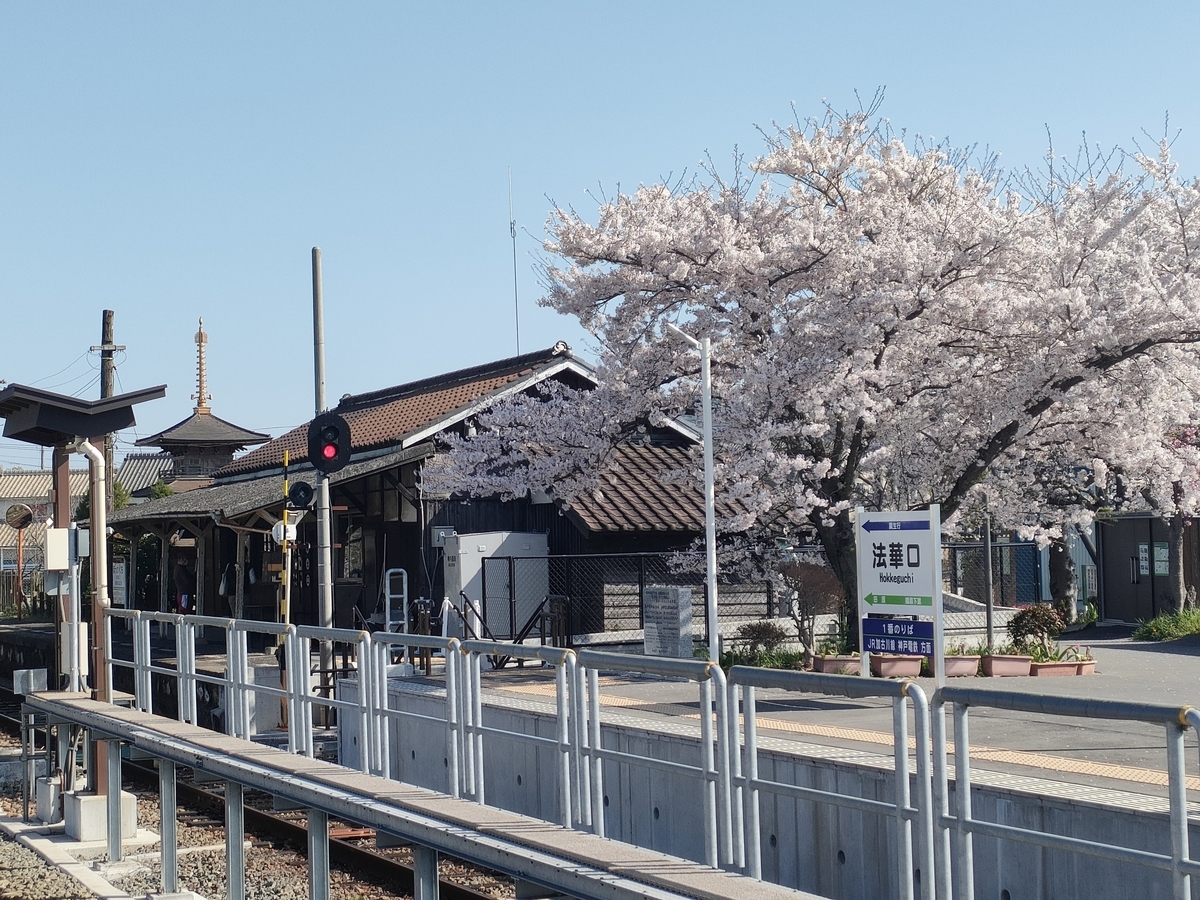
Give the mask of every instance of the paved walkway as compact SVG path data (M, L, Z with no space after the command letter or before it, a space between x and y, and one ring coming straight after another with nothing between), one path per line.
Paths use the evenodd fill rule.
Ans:
M976 708L969 714L973 767L1003 773L1034 775L1046 779L1162 796L1166 784L1164 728L1143 723L1046 716ZM1090 646L1098 662L1096 675L1055 678L953 679L955 685L975 684L997 690L1200 706L1200 636L1164 643L1133 642L1128 626L1095 626L1064 637L1060 643ZM758 694L758 723L761 734L812 744L892 752L891 701L859 700L761 690ZM693 684L614 674L601 681L602 702L616 715L676 720L698 720L698 692ZM523 696L553 696L553 683L538 673L509 670L486 677L488 687ZM1195 732L1187 733L1189 788L1200 795L1200 756ZM936 686L931 679L918 679L930 697Z

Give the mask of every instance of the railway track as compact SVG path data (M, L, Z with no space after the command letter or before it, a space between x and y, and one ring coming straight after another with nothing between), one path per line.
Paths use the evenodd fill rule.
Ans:
M374 843L375 831L355 823L331 821L329 839L330 860L333 866L351 878L387 888L388 893L412 895L414 871L402 858L408 852L400 848L380 850L368 845ZM271 796L247 790L244 811L247 838L254 843L286 846L304 855L307 847L307 822L295 821L304 814L273 811ZM495 873L484 872L456 861L444 861L439 882L439 895L446 900L495 900L514 896L511 881ZM178 819L181 826L224 831L224 796L216 790L217 785L206 787L191 782L183 769L177 781ZM139 794L157 806L158 770L138 761L124 760L123 771L127 789L142 785ZM20 733L19 705L9 692L0 689L0 732L18 745ZM483 882L496 889L491 892L482 892L462 882ZM359 892L350 889L349 896L371 896L370 890ZM447 879L446 870L453 872L455 877Z

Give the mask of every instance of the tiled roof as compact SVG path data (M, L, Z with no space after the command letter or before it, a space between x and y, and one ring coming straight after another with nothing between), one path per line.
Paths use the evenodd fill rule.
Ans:
M46 502L52 486L52 470L9 470L0 474L0 501L7 500ZM70 474L70 490L73 498L80 498L89 491L89 476L86 469L71 469Z
M209 446L233 449L262 443L270 439L270 435L247 430L221 419L205 409L194 413L186 419L156 434L136 441L136 446L155 446L168 447L172 445Z
M336 408L350 426L352 453L408 443L425 438L428 430L447 427L507 390L524 390L568 364L579 373L587 373L589 369L574 359L567 344L561 342L552 348L377 391L344 397ZM236 460L216 473L217 479L282 466L283 450L288 450L290 464L307 461L307 422Z
M177 521L198 518L207 519L213 514L226 520L252 511L283 506L282 478L279 474L272 473L255 478L216 484L135 505L114 512L107 521L115 527L150 521ZM330 477L331 485L353 480L378 471L431 456L433 452L433 446L427 442L406 449L353 463ZM292 480L312 480L312 469L306 469L292 476Z
M679 474L692 466L687 448L649 443L623 444L615 450L614 464L591 493L582 494L572 501L569 512L590 532L703 532L705 525L704 499L702 485L687 477L677 480ZM719 506L718 516L729 512Z
M158 453L131 453L127 454L117 471L116 480L132 494L147 489L161 479L166 479L173 471L174 457L166 451Z

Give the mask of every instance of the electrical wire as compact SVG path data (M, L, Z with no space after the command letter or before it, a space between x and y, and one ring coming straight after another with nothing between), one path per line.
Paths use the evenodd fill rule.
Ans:
M54 373L37 380L29 383L32 386L37 385L44 381L48 380L61 374L69 369L82 359L87 356L90 351L84 351L83 353L65 367Z

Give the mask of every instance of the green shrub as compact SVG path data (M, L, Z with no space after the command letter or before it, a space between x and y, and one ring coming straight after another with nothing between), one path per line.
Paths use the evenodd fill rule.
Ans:
M789 637L787 633L781 626L770 620L762 620L746 623L740 626L736 633L736 640L744 644L747 652L752 655L763 653L769 654L775 652Z
M1172 640L1200 633L1200 609L1190 609L1179 612L1162 614L1148 621L1141 622L1131 637L1136 640L1157 641Z
M1027 651L1034 646L1040 647L1045 652L1049 651L1054 638L1058 637L1065 627L1065 623L1057 610L1048 603L1036 603L1021 609L1008 623L1007 630L1014 645Z

